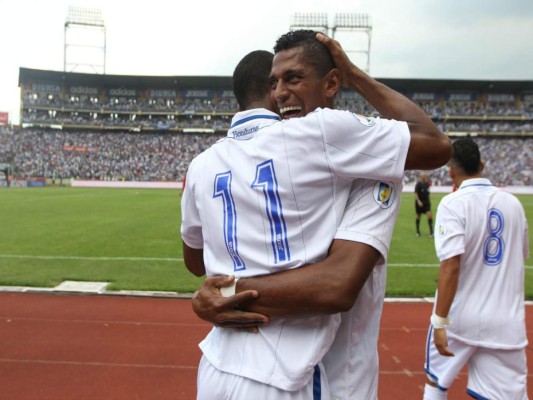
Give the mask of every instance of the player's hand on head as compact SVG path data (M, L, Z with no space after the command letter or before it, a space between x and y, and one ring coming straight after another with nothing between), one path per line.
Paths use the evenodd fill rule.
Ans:
M351 61L346 53L343 49L339 42L322 33L317 33L316 37L318 41L325 45L329 51L332 57L335 66L339 69L342 83L345 84L348 80L347 74L354 69L358 69Z
M193 310L199 318L209 322L218 327L247 328L254 328L264 325L268 322L268 317L261 314L239 310L238 307L245 304L258 297L258 292L251 290L246 291L224 298L220 292L220 287L230 287L233 283L235 277L218 276L207 278L193 296L192 301Z
M434 329L434 342L437 349L441 355L449 357L454 356L454 353L449 350L448 348L447 333L445 328L442 328L438 329Z

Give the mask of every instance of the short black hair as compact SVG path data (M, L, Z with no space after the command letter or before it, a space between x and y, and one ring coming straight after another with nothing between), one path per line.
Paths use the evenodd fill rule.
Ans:
M295 31L291 31L278 38L274 47L274 53L276 54L281 51L299 47L303 47L303 55L306 62L314 66L320 78L323 77L331 70L336 67L327 48L316 39L317 31L309 30L297 30Z
M481 160L479 148L475 141L470 138L461 138L454 141L452 145L453 147L453 154L451 160L452 164L464 172L468 176L475 175L480 172L480 164Z
M257 50L248 54L239 62L234 71L233 76L233 90L238 103L242 110L246 110L252 101L262 99L265 95L270 93L270 80L269 78L272 66L273 54L267 51L261 50Z

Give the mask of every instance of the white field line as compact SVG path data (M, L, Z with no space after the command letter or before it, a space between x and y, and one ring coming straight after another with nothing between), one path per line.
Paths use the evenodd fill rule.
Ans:
M93 362L74 361L52 360L43 360L35 359L31 360L19 359L7 359L1 358L0 363L23 364L34 364L57 365L65 365L87 367L107 367L130 368L142 368L149 369L147 368L168 369L176 369L180 370L187 369L196 370L198 366L174 365L143 364L119 363Z
M96 257L74 256L56 256L34 255L20 255L0 254L0 258L24 259L63 260L83 260L106 261L153 261L176 262L182 262L184 258L161 258L139 257ZM422 263L418 264L412 263L389 263L388 267L419 267L438 268L440 264L430 264ZM532 265L526 265L525 269L533 269Z
M85 260L108 261L157 261L176 262L183 261L183 258L160 258L138 257L96 257L74 256L55 256L33 255L18 255L0 254L0 258L25 259L31 259L54 260Z
M388 267L423 267L438 268L439 264L420 264L400 263L390 263L389 262ZM533 269L533 266L529 265L525 265L525 269Z

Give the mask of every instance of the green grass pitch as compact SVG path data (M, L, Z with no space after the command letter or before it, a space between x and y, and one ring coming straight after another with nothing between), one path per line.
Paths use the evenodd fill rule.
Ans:
M53 287L65 280L110 282L110 290L137 290L193 292L203 279L195 277L187 271L182 261L181 240L179 232L181 190L54 188L2 188L0 194L0 286ZM414 195L405 193L402 198L402 204L390 251L388 275L387 294L391 296L420 296L433 295L438 273L438 264L425 215L421 219L422 237L415 236ZM524 206L529 222L533 221L533 196L518 196ZM533 269L526 268L526 297L533 300ZM432 193L431 197L434 214L442 195ZM529 259L526 264L531 267L533 262Z

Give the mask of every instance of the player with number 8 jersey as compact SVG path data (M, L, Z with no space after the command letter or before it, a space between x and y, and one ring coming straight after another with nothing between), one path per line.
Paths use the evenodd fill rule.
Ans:
M436 300L428 334L425 368L427 379L423 400L443 400L447 398L447 391L464 365L468 365L467 394L479 399L527 400L527 369L525 348L528 344L525 325L524 282L524 261L529 255L528 227L523 207L515 196L496 187L487 179L481 176L484 167L477 144L471 138L461 138L453 142L454 153L449 164L451 177L458 190L444 197L438 207L436 220L435 243L437 256L441 262Z
M462 253L459 285L448 316L453 323L448 329L448 336L453 336L473 345L482 345L501 348L523 348L527 343L524 321L524 302L516 301L517 293L524 293L524 259L527 255L528 235L523 208L516 197L496 187L486 178L475 178L464 181L457 191L443 198L438 208L436 224L435 244L438 257L443 260ZM517 240L515 234L518 230L523 236Z

